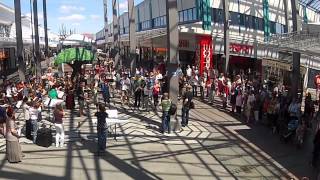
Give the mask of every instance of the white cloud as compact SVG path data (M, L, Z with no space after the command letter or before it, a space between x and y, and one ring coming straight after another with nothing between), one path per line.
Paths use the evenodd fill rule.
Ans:
M127 11L128 7L128 1L126 0L120 3L119 4L119 10L122 11Z
M60 20L69 21L81 21L86 19L86 17L80 14L71 14L73 15L59 17L58 19Z
M80 23L74 23L70 24L73 26L80 26Z
M93 15L90 15L90 18L93 20L97 20L101 18L101 16L95 14L91 14Z
M59 9L61 13L66 13L64 14L75 12L81 12L85 10L85 8L81 6L80 7L68 5L61 5Z
M44 20L43 19L43 12L38 12L38 21ZM30 18L31 18L31 13L28 13L24 15L26 16ZM32 15L33 17L33 14Z

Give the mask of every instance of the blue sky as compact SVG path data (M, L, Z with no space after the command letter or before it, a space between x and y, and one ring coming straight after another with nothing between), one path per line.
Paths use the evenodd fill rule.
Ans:
M95 33L102 29L104 25L103 18L103 0L47 0L48 27L52 32L58 33L61 26L63 24L69 29L76 29L76 33ZM22 13L26 15L30 15L30 0L21 0ZM38 0L38 4L39 24L43 24L43 15L42 0ZM127 0L119 0L119 5L120 13L127 11ZM14 8L14 0L0 0L1 2L10 7ZM110 22L112 13L111 6L112 0L108 1L109 8L108 12L109 20ZM135 0L136 5L144 0Z

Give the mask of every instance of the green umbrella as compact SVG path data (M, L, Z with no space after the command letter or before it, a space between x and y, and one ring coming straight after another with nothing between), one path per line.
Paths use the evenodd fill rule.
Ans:
M94 53L93 53L89 50L87 50L83 48L69 48L64 50L58 54L54 61L54 64L57 65L64 63L71 63L74 61L91 61L95 60L96 57Z

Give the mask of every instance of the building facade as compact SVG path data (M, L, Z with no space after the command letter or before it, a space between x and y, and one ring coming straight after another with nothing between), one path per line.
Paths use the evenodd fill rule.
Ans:
M266 48L266 42L272 35L286 33L292 31L291 5L289 0L253 0L247 1L233 0L229 0L229 19L230 53L229 74L250 73L254 73L257 75L264 76L263 65L271 65L262 61L288 61L287 52L279 52L275 49L270 48ZM201 70L207 67L222 70L224 47L224 20L222 0L177 0L179 19L179 58L181 66L190 65L194 65L199 66ZM160 53L166 59L166 0L145 0L135 7L136 20L136 35L138 47L142 61L155 61ZM123 13L119 18L120 43L124 54L129 45L128 31L129 31L128 13ZM299 4L299 14L303 16L298 18L300 24L309 23L320 22L320 15L312 10ZM104 29L96 34L96 41L98 45L105 46L105 32ZM112 26L110 23L108 31L108 42L112 44ZM301 63L303 64L309 59L302 56Z
M11 74L11 73L16 71L17 67L16 50L16 43L15 18L14 9L10 8L0 2L0 74L5 73L5 75ZM24 59L28 64L32 57L32 53L34 38L33 31L34 33L34 28L30 17L26 16L22 16L21 19L22 29L22 33L24 45ZM54 47L59 43L59 36L49 31L48 33L49 46ZM44 47L45 42L44 33L44 28L39 26L39 38L41 47Z

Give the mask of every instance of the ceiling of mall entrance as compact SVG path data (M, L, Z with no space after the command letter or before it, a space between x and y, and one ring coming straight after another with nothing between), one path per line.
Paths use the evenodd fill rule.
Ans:
M300 0L300 3L304 6L306 6L315 11L318 13L320 13L320 0Z

